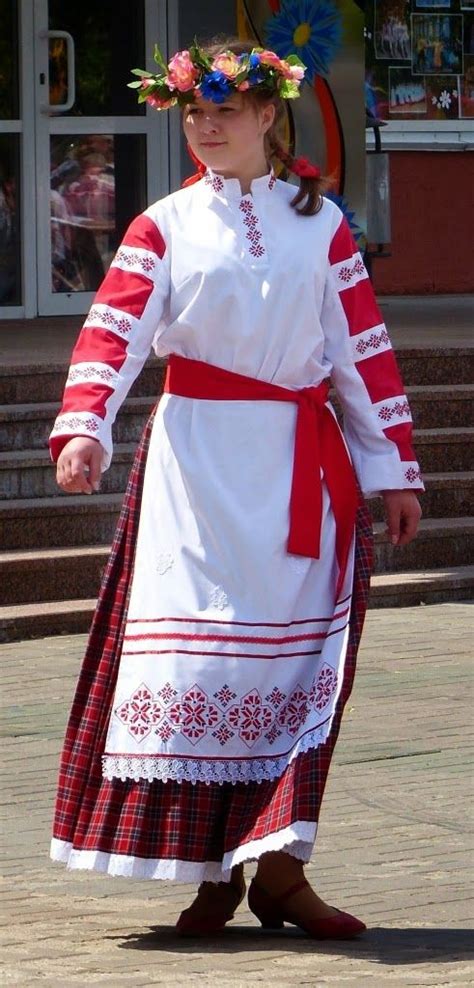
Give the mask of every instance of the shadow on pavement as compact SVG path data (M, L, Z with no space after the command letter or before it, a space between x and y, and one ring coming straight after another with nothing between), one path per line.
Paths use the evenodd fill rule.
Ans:
M354 940L326 941L311 940L299 929L287 926L283 932L267 933L256 927L233 926L226 928L221 934L212 938L190 937L184 938L177 935L174 926L154 926L145 931L132 932L125 936L107 936L103 939L121 941L117 945L122 949L169 951L175 953L229 953L262 950L262 951L279 949L284 952L319 952L329 955L355 956L389 965L434 962L461 961L474 957L472 931L467 928L394 928L372 927L364 936Z

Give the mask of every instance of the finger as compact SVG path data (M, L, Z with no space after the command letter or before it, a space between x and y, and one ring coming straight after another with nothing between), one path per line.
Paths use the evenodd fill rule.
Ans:
M69 467L67 461L64 459L58 461L57 468L56 477L58 485L65 489L70 482Z
M91 455L89 463L89 474L88 478L91 486L94 491L98 491L100 486L101 477L102 455L102 450L100 446L98 446Z
M389 505L386 509L386 515L387 533L389 541L394 545L399 544L400 534L400 525L401 515L400 508L395 505Z
M89 482L85 472L85 465L81 457L73 455L71 458L70 467L68 474L68 481L71 487L76 488L76 492L82 492L88 494L92 493L92 487Z
M66 476L64 471L60 471L62 472L58 472L57 481L62 490L69 494L76 493L81 493L81 489L74 480L70 479Z
M401 536L400 534L399 545L405 545L414 539L417 533L419 522L419 518L420 516L418 511L402 512Z

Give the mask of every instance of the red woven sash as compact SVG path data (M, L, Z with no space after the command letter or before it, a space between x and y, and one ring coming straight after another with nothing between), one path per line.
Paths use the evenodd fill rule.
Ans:
M322 518L322 502L321 469L327 486L336 524L336 551L339 568L338 591L342 585L354 529L358 497L353 468L337 422L327 404L328 382L296 391L229 371L211 364L171 354L163 391L185 397L210 400L270 400L292 402L298 405L295 437L293 471L290 505L290 523L287 552L319 559Z

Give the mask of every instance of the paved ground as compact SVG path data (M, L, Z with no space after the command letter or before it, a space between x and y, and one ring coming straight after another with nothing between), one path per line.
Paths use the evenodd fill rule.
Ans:
M41 982L49 988L103 984L114 986L186 985L219 986L289 985L334 986L466 986L474 983L469 940L469 893L472 888L473 858L468 844L471 779L469 772L469 730L473 725L471 660L473 607L468 604L454 603L425 607L370 612L361 656L357 684L349 703L328 786L317 848L307 874L328 900L363 917L371 929L361 941L336 944L311 942L290 927L285 934L264 935L244 907L226 933L210 942L178 940L172 925L194 890L186 887L107 878L87 873L70 873L48 861L47 851L59 747L84 642L83 635L0 646L3 680L4 729L6 882L3 894L5 934L3 984L26 987Z

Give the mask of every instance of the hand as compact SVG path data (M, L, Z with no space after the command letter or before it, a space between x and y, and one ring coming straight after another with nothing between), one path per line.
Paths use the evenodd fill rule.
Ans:
M80 493L91 494L99 489L103 451L102 447L97 440L84 437L74 437L64 446L58 458L56 479L59 486L68 493Z
M382 492L384 504L388 538L393 545L401 546L407 544L415 538L422 513L420 504L414 491L406 490L388 490Z

